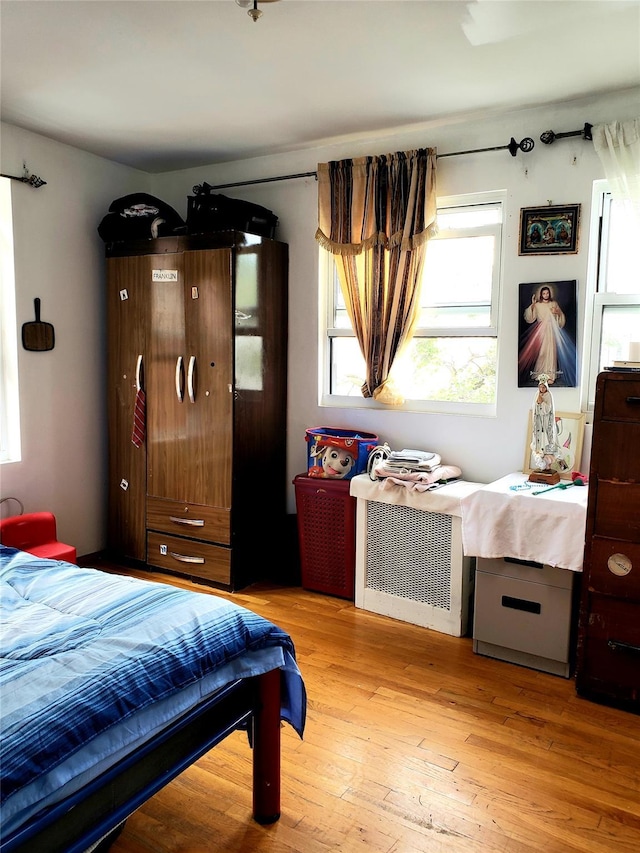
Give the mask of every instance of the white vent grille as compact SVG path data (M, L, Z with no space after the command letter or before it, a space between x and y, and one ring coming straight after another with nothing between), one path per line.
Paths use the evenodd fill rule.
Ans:
M357 498L355 605L357 607L455 636L463 636L467 630L472 584L471 559L463 556L460 515L433 512L404 505L360 498Z
M423 603L449 611L451 606L451 560L452 516L417 510L409 507L370 502L367 515L367 543L366 584L368 588L396 596Z

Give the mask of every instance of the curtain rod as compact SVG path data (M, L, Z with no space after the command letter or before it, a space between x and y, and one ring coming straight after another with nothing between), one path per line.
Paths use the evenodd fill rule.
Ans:
M35 175L30 175L25 165L24 169L24 173L22 177L6 174L0 174L0 177L6 178L28 184L34 188L38 188L46 184L47 182Z
M582 129L568 132L556 133L552 130L545 131L540 137L540 141L546 144L552 144L557 139L580 136L585 140L592 140L592 133L591 133L593 125L589 123L585 123Z
M528 153L533 149L535 144L533 139L529 137L523 138L519 144L512 136L508 145L490 147L438 154L436 159L500 150L508 150L514 158L519 150ZM309 177L317 178L317 170L308 172L298 173L266 178L209 186L207 191L217 190L288 180ZM541 135L540 140L545 144L550 144L557 139L582 135L584 140L591 140L591 124L585 123L583 129L564 133L555 133L550 130ZM198 185L193 188L194 193L198 194L202 185Z
M436 155L438 159L467 154L508 149L513 156L516 156L518 150L525 152L531 151L535 144L533 139L526 137L519 143L512 137L508 145L454 152ZM307 177L313 177L317 179L317 170L308 172L285 175L269 178L260 179L209 186L208 191L213 190L244 186ZM199 186L192 188L197 195Z
M519 150L527 153L534 149L534 140L527 136L518 143L512 136L508 145L497 146L446 153L437 155L437 159L470 154L501 150L508 150L514 158ZM311 171L267 178L209 186L207 191L267 183L307 177L313 177L317 179L317 171ZM557 133L552 130L546 131L539 138L545 144L551 144L557 139L580 136L587 141L592 139L591 132L593 125L586 122L581 130ZM28 184L34 188L39 188L47 182L35 175L31 175L25 164L23 177L6 174L0 174L2 177ZM193 188L196 194L202 191L201 184Z

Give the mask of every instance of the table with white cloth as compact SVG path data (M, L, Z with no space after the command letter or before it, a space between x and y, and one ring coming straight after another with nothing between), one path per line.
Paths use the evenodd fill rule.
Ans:
M403 486L388 479L372 480L366 473L351 479L350 494L356 498L356 548L355 605L360 608L455 636L466 634L472 594L472 561L463 554L461 534L462 501L484 485L458 480L445 484L438 484L426 491L412 483Z
M578 586L574 577L582 571L585 538L588 485L575 485L569 480L561 481L560 489L529 482L526 474L512 473L462 498L462 540L465 555L476 557L475 598L473 636L475 652L568 677L571 672Z
M464 553L468 555L485 558L509 557L538 562L573 571L581 571L583 562L588 486L567 485L572 481L560 481L568 487L550 489L547 485L530 484L530 488L520 489L528 482L526 474L512 473L462 498L462 532Z

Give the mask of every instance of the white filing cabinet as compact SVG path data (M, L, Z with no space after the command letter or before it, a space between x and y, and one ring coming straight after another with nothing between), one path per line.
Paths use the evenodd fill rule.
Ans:
M571 644L574 572L541 564L507 558L499 559L478 558L476 567L473 648L477 653L569 678L571 668Z

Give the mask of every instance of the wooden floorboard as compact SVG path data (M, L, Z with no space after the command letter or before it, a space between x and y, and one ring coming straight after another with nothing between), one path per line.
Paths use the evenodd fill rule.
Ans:
M275 622L292 636L308 693L308 719L303 741L286 725L282 733L282 817L273 826L259 826L251 820L251 755L244 733L233 734L139 809L111 848L112 853L245 853L315 853L365 851L386 853L636 853L640 850L640 716L577 698L574 681L473 654L471 639L453 637L356 609L351 602L294 587L259 584L237 593L221 592L163 574L144 573L103 564L107 568L228 598Z

